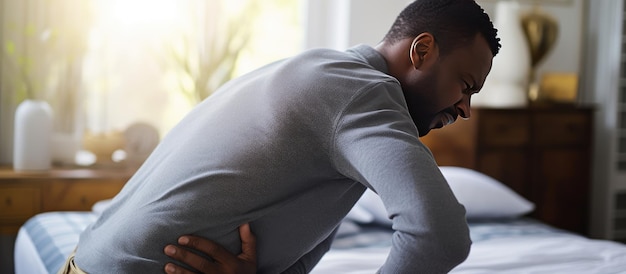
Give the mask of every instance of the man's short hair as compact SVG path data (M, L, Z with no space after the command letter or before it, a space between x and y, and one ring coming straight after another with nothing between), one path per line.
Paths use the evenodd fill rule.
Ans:
M452 50L469 43L475 38L477 33L481 33L487 41L494 56L498 53L501 46L497 35L497 31L486 12L473 0L416 0L407 6L399 15L384 38L384 40L393 43L403 39L417 37L419 34L427 32L432 34L443 55L447 54Z

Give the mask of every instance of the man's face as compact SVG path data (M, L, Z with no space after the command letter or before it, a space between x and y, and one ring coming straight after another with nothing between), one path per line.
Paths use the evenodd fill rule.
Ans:
M431 65L415 70L411 79L403 87L411 115L418 128L420 137L426 135L431 129L440 128L455 121L459 115L464 118L470 118L470 97L481 89L491 68L493 55L485 39L479 34L465 46L457 48L444 55L439 55L436 61Z

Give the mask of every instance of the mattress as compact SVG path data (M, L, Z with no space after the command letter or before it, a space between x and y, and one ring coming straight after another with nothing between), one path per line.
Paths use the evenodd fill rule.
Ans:
M97 219L98 214L91 212L49 212L39 214L28 220L19 230L15 245L14 254L14 259L15 273L31 274L42 273L56 273L62 266L67 258L72 252L76 246L81 232L91 223Z
M552 227L530 218L473 221L469 223L471 237L473 242L468 259L449 273L477 274L498 273L539 273L552 274L558 273L577 274L599 274L626 273L626 245L610 241L591 239ZM384 262L391 246L391 235L393 231L386 227L357 225L344 222L343 226L347 225L352 228L344 230L353 231L338 236L329 251L311 273L316 274L325 274L340 273L344 274L375 273Z
M517 219L473 221L469 224L473 245L468 259L450 273L607 273L626 273L626 245L609 241L591 239L560 230L528 218L515 218ZM60 268L77 243L80 232L90 223L94 221L98 215L92 212L51 212L37 215L25 223L18 233L15 249L15 269L17 274L54 273ZM385 226L344 221L330 250L311 273L317 274L348 273L374 273L383 264L390 249L392 230Z

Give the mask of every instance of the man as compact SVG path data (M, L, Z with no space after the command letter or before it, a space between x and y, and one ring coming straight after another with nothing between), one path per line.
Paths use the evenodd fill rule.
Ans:
M394 233L391 251L380 273L444 273L465 260L471 244L464 209L456 200L429 151L417 138L455 121L457 117L470 118L470 97L479 91L491 68L491 63L500 46L490 19L473 0L417 0L404 9L377 48L361 45L344 52L317 49L271 64L228 83L199 105L170 132L97 221L82 233L73 264L89 273L159 272L165 270L238 271L238 267L260 273L308 273L329 248L335 229L367 187L379 194L393 222Z

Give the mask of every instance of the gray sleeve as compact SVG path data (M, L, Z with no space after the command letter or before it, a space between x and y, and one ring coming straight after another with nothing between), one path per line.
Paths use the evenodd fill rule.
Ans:
M417 130L407 110L403 95L396 87L385 84L379 84L359 93L338 119L336 131L334 137L335 147L332 154L337 170L347 176L362 183L379 194L392 221L394 231L391 250L385 263L380 269L380 273L446 273L466 259L471 244L463 206L458 203L428 148L419 141Z
M284 274L299 273L307 273L311 272L314 267L320 260L327 251L329 250L338 228L336 228L326 239L319 244L312 250L303 256L294 264L282 273Z

